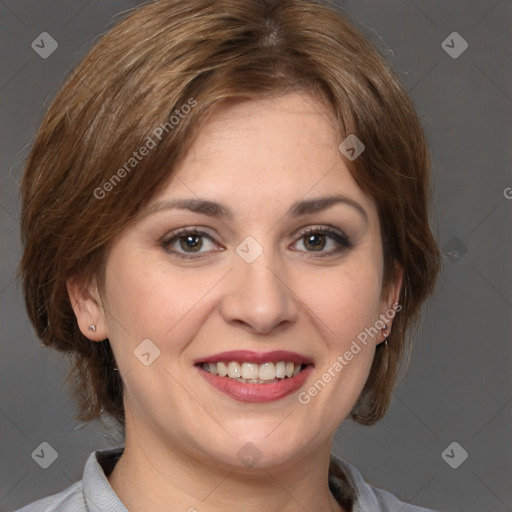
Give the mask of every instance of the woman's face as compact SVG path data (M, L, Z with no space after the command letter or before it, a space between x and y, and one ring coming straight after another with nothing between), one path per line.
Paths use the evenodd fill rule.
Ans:
M381 296L383 261L378 215L375 204L354 182L340 153L332 115L317 99L303 92L268 99L229 103L220 108L205 127L164 188L151 201L141 217L114 241L107 262L104 301L95 318L88 317L83 323L98 323L97 338L109 337L123 380L128 434L141 442L157 439L171 449L185 451L194 457L242 467L257 460L260 468L296 460L329 444L338 425L348 416L367 379L376 345L385 338L378 329L384 322L378 320L397 299L399 282L385 297ZM239 371L249 379L262 378L265 382L241 382ZM285 376L302 367L308 365L294 377Z

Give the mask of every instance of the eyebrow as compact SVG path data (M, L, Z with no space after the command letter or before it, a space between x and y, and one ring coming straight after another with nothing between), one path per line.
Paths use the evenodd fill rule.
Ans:
M156 203L150 207L144 215L145 217L164 210L178 209L182 209L213 217L231 219L234 217L233 213L230 208L217 202L201 199L174 199ZM345 196L339 195L328 196L298 201L292 204L285 217L296 218L328 209L333 206L339 204L343 204L351 207L358 211L368 224L369 218L367 212L359 202Z

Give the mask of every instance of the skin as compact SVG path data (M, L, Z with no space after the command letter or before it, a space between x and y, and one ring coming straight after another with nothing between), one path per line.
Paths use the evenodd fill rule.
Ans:
M86 290L70 280L68 288L81 331L95 342L109 337L125 387L126 448L108 481L128 509L135 512L166 510L228 511L235 510L256 511L343 511L330 492L327 483L329 455L335 430L349 414L367 380L376 345L385 339L381 331L307 404L299 403L296 393L270 403L243 403L223 394L200 377L193 361L227 350L247 349L256 351L291 350L312 357L315 367L300 391L307 390L350 346L352 341L398 301L401 273L388 289L382 290L383 260L377 205L355 183L341 154L331 112L319 99L304 92L256 100L225 103L207 123L183 160L140 217L113 241L107 260L105 287L101 294L94 282ZM207 199L221 203L233 211L233 218L219 218L186 210L157 208L160 203L178 198ZM295 219L285 215L293 202L337 194L360 204L367 218L353 205L342 203ZM183 227L195 227L206 233L199 252L194 252L178 239L165 249L160 240ZM343 247L329 236L303 237L301 228L329 226L346 234L352 246ZM249 235L264 249L255 261L249 264L236 253L236 247ZM143 339L149 339L160 349L160 356L146 367L133 354ZM250 441L262 455L257 464L248 469L236 455ZM87 330L92 322L98 327L94 334ZM193 257L184 260L170 250Z

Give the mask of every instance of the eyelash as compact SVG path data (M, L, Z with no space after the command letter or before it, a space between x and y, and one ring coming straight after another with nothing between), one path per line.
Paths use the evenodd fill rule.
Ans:
M300 232L296 241L298 241L309 235L323 235L335 241L340 246L336 249L328 252L318 251L322 255L315 256L311 255L306 257L327 257L336 254L353 247L353 245L348 237L343 233L328 227L308 227ZM194 259L200 257L205 252L195 252L187 253L179 252L169 249L170 246L181 238L188 236L197 236L204 237L215 243L211 236L197 228L183 228L168 235L160 241L160 245L165 251L181 259ZM314 253L317 251L303 251L307 253ZM208 253L212 251L204 251Z

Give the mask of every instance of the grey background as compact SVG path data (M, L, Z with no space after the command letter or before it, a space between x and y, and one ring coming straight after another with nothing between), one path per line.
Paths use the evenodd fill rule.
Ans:
M435 296L429 301L409 372L396 389L388 415L377 426L365 427L346 421L336 434L334 452L358 467L369 483L389 490L405 501L448 511L512 511L512 406L511 365L512 295L511 237L512 198L512 122L511 0L354 0L337 2L360 23L401 74L419 110L430 141L435 165L435 228L443 254L444 269ZM87 455L93 450L118 444L120 440L109 428L94 422L84 426L72 418L76 410L62 386L68 363L58 354L42 348L27 320L15 272L20 254L17 185L31 141L52 96L93 41L118 19L118 14L141 3L134 0L58 1L0 0L0 109L0 224L1 228L0 323L0 510L9 510L61 490L80 478ZM49 32L58 43L57 51L44 60L30 46L40 32ZM58 452L58 459L47 469L39 468L30 455L45 440ZM440 45L455 30L467 41L469 48L454 60ZM440 455L455 440L470 456L455 470ZM456 448L452 461L460 456Z

